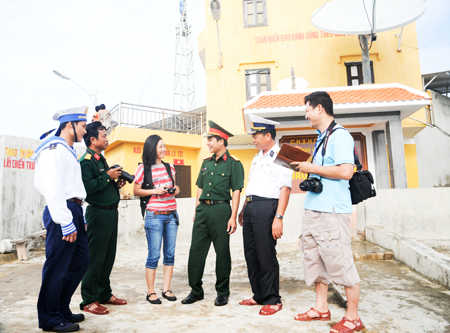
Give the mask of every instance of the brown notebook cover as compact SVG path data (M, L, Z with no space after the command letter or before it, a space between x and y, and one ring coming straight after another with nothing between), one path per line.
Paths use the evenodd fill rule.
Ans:
M291 162L303 162L308 160L310 156L309 153L297 147L287 144L283 144L279 152L277 157L274 162L277 164L290 168L295 171L297 171L293 165L290 165Z

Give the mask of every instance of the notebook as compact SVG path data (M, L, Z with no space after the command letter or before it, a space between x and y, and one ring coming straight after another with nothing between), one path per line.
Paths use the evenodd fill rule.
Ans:
M283 144L279 152L277 157L274 162L279 165L290 168L295 171L299 171L294 166L289 163L293 162L303 162L308 160L311 154L303 150L298 147L287 144Z

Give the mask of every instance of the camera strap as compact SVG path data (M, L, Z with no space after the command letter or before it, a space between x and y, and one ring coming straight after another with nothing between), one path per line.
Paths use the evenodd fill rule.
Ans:
M324 144L324 146L322 149L321 156L322 154L322 167L324 163L324 157L326 152L326 148L328 143L329 137L334 131L333 128L337 125L335 121L333 120L330 124L325 133L325 136L315 148L313 156L311 162L313 162L316 155L318 151L322 144ZM309 178L310 174L309 173L307 178ZM322 176L320 176L320 181L322 178Z

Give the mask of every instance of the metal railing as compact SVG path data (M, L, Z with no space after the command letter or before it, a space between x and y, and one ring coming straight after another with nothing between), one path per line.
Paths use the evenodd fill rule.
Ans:
M101 118L100 120L107 129L108 135L117 126L122 126L153 129L200 135L204 132L206 120L203 114L193 113L161 108L146 106L120 102Z

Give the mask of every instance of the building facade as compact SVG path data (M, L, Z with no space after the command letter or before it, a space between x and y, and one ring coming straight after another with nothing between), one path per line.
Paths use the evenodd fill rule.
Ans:
M216 23L210 13L210 0L205 0L205 29L198 37L199 53L206 71L207 91L207 118L216 121L234 133L244 134L243 109L245 104L260 94L276 90L279 82L290 77L292 67L295 71L295 76L304 79L308 82L308 89L323 90L330 88L353 86L362 84L361 49L357 35L336 35L317 30L310 21L312 13L321 5L315 1L301 0L294 1L282 0L255 0L221 1L221 17ZM391 84L396 83L421 91L422 87L417 39L415 25L411 24L404 27L402 39L402 51L398 52L398 41L395 34L400 33L399 29L378 34L377 42L373 42L369 51L374 84ZM424 128L424 124L406 117L400 119L406 169L407 187L419 187L414 135ZM379 136L386 136L385 124L364 121L359 124L354 122L348 128L363 144L361 154L367 153L366 158L369 169L374 169L375 162L372 134L376 130ZM282 127L278 132L279 139L303 142L315 135L314 131L303 124ZM236 150L251 149L251 142L242 138L236 138L229 149L240 155ZM425 122L426 116L424 108L418 108L412 117ZM293 176L299 180L306 176L298 173ZM219 40L220 39L221 57L219 65Z

